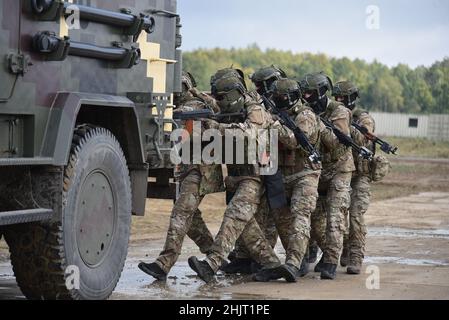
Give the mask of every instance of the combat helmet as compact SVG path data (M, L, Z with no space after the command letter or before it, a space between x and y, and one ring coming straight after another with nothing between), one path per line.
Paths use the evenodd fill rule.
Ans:
M212 88L212 94L216 100L222 114L232 114L241 112L245 106L245 93L248 91L241 81L240 77L230 74L217 80Z
M197 83L195 79L190 72L184 71L183 71L182 75L182 79L183 91L188 91L196 87L197 87ZM185 89L184 87L185 85Z
M230 68L226 68L218 70L211 78L210 82L211 88L213 88L216 82L221 79L225 77L232 76L238 78L241 82L243 86L247 89L246 80L245 82L244 72L240 69L236 69L231 66Z
M317 73L307 74L300 82L300 86L303 94L303 98L317 113L321 113L325 110L328 99L326 93L333 90L333 85L331 80L329 76L322 72Z
M337 83L336 83L333 89L332 96L334 96L337 101L344 103L346 107L352 110L356 107L355 106L356 101L359 96L359 90L352 82L348 81L341 81Z
M184 103L191 98L190 91L192 89L196 87L197 85L196 81L190 72L184 71L183 70L181 78L182 86L182 91L174 94L174 101L175 105L180 105Z
M257 92L262 95L267 94L270 89L273 82L280 79L287 78L286 73L281 69L276 66L272 65L272 66L259 69L255 73L250 76L250 78L256 87Z
M289 79L281 79L274 81L270 88L270 93L272 94L272 98L277 107L281 109L288 109L294 106L301 98L301 89L299 84L297 81Z

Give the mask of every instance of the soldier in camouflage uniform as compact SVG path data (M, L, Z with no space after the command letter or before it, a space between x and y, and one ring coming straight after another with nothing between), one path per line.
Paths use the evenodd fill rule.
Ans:
M231 261L223 270L225 272L231 274L237 273L248 274L254 273L259 266L255 264L248 249L244 245L243 241L240 237L236 243L235 248L229 257ZM260 95L266 95L274 81L279 79L286 78L285 72L276 66L270 66L258 70L253 74L250 77L256 88L256 92L248 93L260 103L262 103ZM255 217L259 225L263 230L266 238L274 249L277 242L278 234L273 215L270 211L269 205L265 193L262 196L260 205Z
M312 216L312 237L317 243L323 252L322 258L315 268L315 272L321 272L321 279L335 279L337 267L343 245L343 237L345 228L344 217L350 203L350 186L352 173L355 169L352 153L352 149L341 144L329 128L322 128L321 136L322 172L318 188L319 196L316 209ZM322 117L332 123L342 132L350 137L352 116L351 111L342 104L329 99L326 94L332 87L331 79L322 73L308 74L301 82L304 99L313 110Z
M296 277L290 270L281 264L273 249L265 238L254 217L259 205L263 188L259 165L247 164L227 164L228 176L226 180L226 186L235 192L225 212L223 221L210 252L202 262L195 257L189 257L189 266L206 282L210 282L234 246L237 239L242 235L245 245L256 248L257 257L253 257L267 270L270 270L270 275L276 274L276 278L283 277L291 281ZM230 75L216 80L212 88L212 93L220 107L221 114L233 114L241 112L241 116L228 119L227 123L220 123L210 120L205 121L206 127L219 130L222 135L228 134L230 129L236 135L244 133L249 135L249 139L258 139L257 134L258 129L268 129L272 119L262 106L249 96L247 90L238 77ZM245 153L249 153L246 148Z
M142 262L138 265L141 270L161 281L165 281L168 273L176 262L181 252L182 244L186 234L196 243L202 253L208 253L213 243L213 237L202 218L201 212L198 208L203 198L207 194L223 191L223 178L221 169L221 165L193 165L181 164L179 170L176 175L180 181L180 194L175 204L171 215L169 227L164 248L155 262L148 264ZM182 79L183 89L182 93L176 96L175 103L178 106L175 112L181 112L208 109L216 111L218 107L215 103L214 99L202 93L197 90L195 81L191 74L184 72Z
M262 68L258 70L253 74L249 77L255 86L258 94L264 96L270 91L272 84L276 81L280 79L286 79L287 77L286 73L281 69L276 66L272 65L272 66Z
M303 276L307 271L304 264L300 269L306 255L310 236L310 218L315 209L318 195L317 189L321 170L321 164L314 164L308 161L308 154L299 144L292 131L275 122L271 128L278 129L280 142L279 163L284 179L286 195L290 203L289 207L272 210L277 229L283 245L286 251L286 265L299 276ZM301 103L301 90L299 85L295 80L281 79L274 82L271 87L272 99L278 109L289 114L313 146L317 146L320 140L321 122L318 115L314 113L313 109Z
M360 274L362 264L364 257L366 233L367 233L364 216L369 207L371 192L371 186L370 165L369 161L361 158L354 154L355 165L357 170L352 177L351 185L352 189L351 196L351 204L347 214L350 218L346 217L346 222L350 224L345 233L343 251L340 262L343 267L347 267L347 274ZM338 102L344 103L346 107L353 111L353 121L363 127L367 128L369 133L374 134L375 128L375 122L372 116L366 111L356 106L356 102L359 95L359 90L354 84L348 81L337 82L334 88L333 95ZM374 143L366 138L360 131L352 127L351 132L352 138L358 145L366 147L374 153L375 149Z

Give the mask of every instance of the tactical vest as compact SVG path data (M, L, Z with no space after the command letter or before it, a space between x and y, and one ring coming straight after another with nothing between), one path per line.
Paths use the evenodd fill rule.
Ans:
M357 174L364 175L370 174L372 166L370 161L365 159L360 159L359 155L354 150L353 152L354 163L357 171ZM361 108L358 107L353 110L353 121L358 124L362 126L361 120L362 116L369 114L369 112ZM376 152L376 144L371 141L367 141L364 138L365 142L361 144L375 154ZM361 143L357 137L363 135L356 128L352 128L351 131L353 140L357 143Z
M358 124L360 125L364 125L363 124L361 121L363 116L369 116L373 121L374 123L374 119L370 116L368 111L365 110L360 108L356 108L353 112L353 121ZM364 146L375 153L375 144L371 141L367 141L362 145ZM373 133L375 132L375 122L374 124Z
M243 177L247 176L250 177L254 177L259 176L260 171L257 165L251 164L246 163L248 159L248 142L246 137L245 140L244 154L245 164L235 164L227 165L228 175L232 177ZM250 95L248 93L245 97L245 111L244 119L241 121L244 122L248 119L248 115L250 111L251 107L260 106L260 104ZM236 161L236 153L235 155L237 149L234 143L234 164ZM235 144L235 138L234 141ZM225 144L222 145L225 146Z
M298 173L302 171L309 166L307 159L309 155L306 151L301 148L299 148L292 150L286 147L281 143L279 143L279 165L285 177ZM313 145L318 149L320 144L320 123L319 116L315 115L316 119L316 122L313 134L309 141ZM300 103L291 108L288 112L289 115L296 123L296 119L300 113L306 110L309 110L315 114L310 107L309 107Z

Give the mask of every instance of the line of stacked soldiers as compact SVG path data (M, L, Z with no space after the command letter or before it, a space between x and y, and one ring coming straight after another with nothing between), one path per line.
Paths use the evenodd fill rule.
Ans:
M219 270L229 274L252 274L255 281L265 282L280 279L295 282L309 272L309 264L317 262L318 247L323 254L313 271L321 273L321 279L335 279L338 263L347 268L347 274L360 274L364 257L366 232L364 217L370 202L370 183L380 179L388 172L389 164L385 157L376 156L377 166L373 165L374 160L361 157L353 148L341 143L332 126L361 146L375 153L375 144L351 125L355 123L363 127L370 133L374 133L375 123L370 114L355 105L360 91L349 81L337 82L334 87L329 77L322 73L308 74L299 82L288 78L281 69L271 66L258 71L250 77L256 87L256 92L248 91L242 71L230 68L218 71L211 79L211 95L198 91L194 78L188 73L183 73L183 93L176 97L177 112L209 109L220 115L236 115L219 122L209 119L202 119L204 128L218 130L224 135L226 130L277 129L279 139L279 168L284 184L279 188L287 201L276 199L276 195L267 197L273 186L267 186L267 177L260 174L260 167L256 165L227 165L228 174L225 180L228 203L219 232L214 238L207 227L198 208L205 195L219 191L224 184L220 165L182 165L180 176L180 193L172 212L164 249L154 263L139 263L140 270L163 282L180 255L183 241L186 233L206 256L203 261L191 256L188 261L190 266L204 282L210 282ZM271 106L287 114L308 140L321 153L321 161L317 163L309 162L309 154L301 147L293 131L286 127ZM286 253L285 263L281 262L274 249L279 236ZM330 91L336 100L328 98Z

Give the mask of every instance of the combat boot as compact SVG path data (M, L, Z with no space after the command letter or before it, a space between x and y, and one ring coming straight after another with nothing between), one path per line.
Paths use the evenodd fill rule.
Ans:
M337 264L324 263L322 268L321 275L321 279L324 280L334 280L336 277Z
M351 262L347 268L347 274L352 275L357 275L361 273L362 264L361 263L357 263Z
M237 259L237 255L235 251L234 250L230 252L228 256L228 260L231 262L236 259Z
M310 246L309 247L309 253L307 257L307 262L310 264L315 263L317 259L318 255L318 245L314 244Z
M251 266L253 261L252 259L244 258L235 258L226 266L221 266L220 270L228 274L253 274Z
M201 261L197 259L197 258L193 256L188 259L188 263L192 270L194 270L197 274L204 282L208 283L212 281L214 277L215 273L213 270L206 261Z
M309 272L309 265L306 258L303 258L300 268L298 271L298 277L302 277L306 276Z
M251 264L251 274L254 274L260 271L263 267L263 266L255 261L252 261Z
M167 273L164 272L157 263L151 263L149 264L143 262L139 263L138 268L147 274L155 278L160 281L166 281L167 277Z
M343 267L345 267L349 265L350 255L350 250L346 247L344 247L340 258L340 265Z
M324 263L323 258L324 257L321 257L320 261L317 263L314 269L314 272L319 273L322 271Z
M278 269L279 268L272 268L268 269L262 269L253 275L253 280L257 282L268 282L273 280L277 280L281 278L282 277Z
M275 268L265 269L261 270L253 276L253 280L257 282L268 282L273 280L277 280L283 278L288 282L296 282L296 276L299 270L295 267L287 264Z

